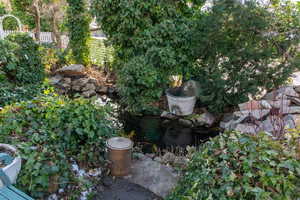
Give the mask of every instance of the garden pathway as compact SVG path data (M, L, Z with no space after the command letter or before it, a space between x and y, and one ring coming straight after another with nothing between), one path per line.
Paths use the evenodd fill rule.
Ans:
M162 199L153 193L138 185L131 183L127 180L119 178L114 179L111 177L105 177L102 185L97 188L97 193L98 193L94 199L95 200L162 200Z

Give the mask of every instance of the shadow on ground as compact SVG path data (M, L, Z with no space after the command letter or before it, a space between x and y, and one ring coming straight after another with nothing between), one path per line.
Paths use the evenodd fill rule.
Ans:
M94 199L95 200L162 200L162 199L150 191L138 185L131 183L127 180L119 178L114 179L110 177L105 177L103 181L103 185L99 186L98 190L97 188L97 193L98 193Z

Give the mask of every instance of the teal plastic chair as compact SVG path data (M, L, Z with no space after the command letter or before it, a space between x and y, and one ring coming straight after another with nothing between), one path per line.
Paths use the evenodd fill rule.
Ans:
M13 186L12 185L9 178L0 167L0 179L2 182L4 186L5 187L0 188L0 200L35 200L24 193Z

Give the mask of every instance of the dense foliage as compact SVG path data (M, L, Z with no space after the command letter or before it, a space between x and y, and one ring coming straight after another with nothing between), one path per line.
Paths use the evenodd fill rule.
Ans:
M264 134L257 136L252 136L247 134L233 133L226 133L215 138L203 145L193 157L185 174L172 195L169 196L168 200L209 199L218 199L222 200L229 199L272 199L276 200L289 199L299 199L300 195L300 160L296 158L298 141L290 140L283 143L273 140Z
M3 29L6 30L15 30L19 28L17 21L13 18L10 17L6 18L3 22ZM0 3L0 16L7 14L8 14L7 10L6 10L5 6L1 1Z
M5 8L5 6L1 1L0 3L0 16L6 14L7 14L7 12Z
M37 83L42 82L45 76L44 67L41 60L41 56L39 50L39 46L29 35L25 34L17 33L19 34L12 34L8 36L3 40L0 40L0 62L1 70L5 73L9 80L13 81L16 83Z
M105 67L111 70L114 59L113 58L114 53L113 49L111 45L106 44L106 42L104 39L92 38L89 42L90 53L90 57L91 63L97 65L101 67Z
M66 65L70 64L71 60L72 60L69 49L62 49L57 47L53 44L41 44L40 46L40 50L42 62L45 67L46 71L49 71L54 72L58 69Z
M118 71L119 86L123 104L131 111L136 112L142 112L149 109L152 103L160 98L169 81L169 76L180 73L191 66L192 59L188 57L189 49L189 23L186 18L192 18L192 8L198 8L204 1L193 1L194 5L191 9L187 3L189 1L179 1L173 2L167 0L157 1L149 1L135 0L129 2L125 0L117 1L106 1L94 0L92 8L98 22L114 47L116 51L116 67ZM148 75L155 74L152 76Z
M233 0L215 1L211 8L202 8L206 0L190 1L177 1L159 0L149 1L135 0L129 2L125 0L93 0L93 12L106 35L116 50L116 66L118 70L120 93L124 102L131 111L136 111L140 112L159 99L158 90L161 95L168 85L170 75L182 75L185 80L192 78L200 81L202 86L200 100L209 106L211 111L221 111L224 107L245 101L249 94L256 95L259 88L271 89L283 83L295 68L294 60L296 53L295 45L299 42L299 11L288 4L284 5L277 4L270 9L250 0L243 4ZM146 82L142 86L147 94L154 93L151 95L141 96L138 88L145 77L141 76L139 71L135 70L144 64L152 67L146 71L152 70L158 76L148 77Z
M65 98L52 96L54 97L42 97L30 101L18 103L7 107L0 111L0 142L16 145L24 160L21 172L18 179L18 186L30 194L34 197L43 197L51 192L55 192L59 188L63 188L67 190L78 184L71 169L71 165L75 162L82 166L99 167L103 158L105 144L105 140L112 137L115 133L109 114L109 107L98 107L94 105L88 100L81 99L71 100Z
M288 4L272 6L273 12L268 11L267 8L260 6L252 1L248 1L244 4L234 3L230 0L216 2L209 14L201 17L196 23L196 28L192 37L193 43L192 51L194 52L197 59L195 72L193 72L193 78L200 81L202 87L200 100L209 105L210 110L217 111L221 111L224 107L247 101L249 94L254 95L258 93L261 88L269 90L277 87L284 83L295 69L299 67L295 60L300 37L300 14L292 4ZM279 14L283 12L285 16Z
M46 93L52 92L54 90L47 82L43 83L33 84L18 85L8 82L10 81L5 81L0 79L0 107L11 104L21 101L30 100L34 98L45 94Z
M69 40L70 38L69 46L72 51L72 55L74 60L77 64L83 64L85 65L89 63L89 52L88 41L90 37L89 25L91 20L91 19L88 12L87 11L86 1L84 0L67 0L68 4L67 13L67 21L66 26L69 32Z
M59 1L57 0L10 0L12 8L12 9L11 13L16 16L20 19L23 25L25 25L31 30L35 29L35 33L39 31L51 31L51 23L47 16L50 8L49 5L50 4L54 1Z
M122 100L123 104L128 106L126 110L132 110L135 112L142 112L138 109L151 110L151 106L149 100L158 99L162 95L162 91L160 87L164 82L163 78L155 68L154 66L150 64L145 61L146 60L144 56L134 58L124 65L120 72L119 80L119 88L123 96Z

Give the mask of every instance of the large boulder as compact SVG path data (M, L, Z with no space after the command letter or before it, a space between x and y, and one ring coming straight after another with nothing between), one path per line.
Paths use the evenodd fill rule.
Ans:
M253 100L243 103L239 104L239 107L240 111L248 110L252 110L267 109L271 109L272 107L268 101L264 100L259 101Z
M168 120L173 120L178 118L178 116L177 116L172 113L165 111L163 111L161 115L161 118L170 119Z
M263 99L258 101L254 100L239 104L240 111L235 112L231 115L227 115L230 117L224 117L220 124L220 127L226 130L234 130L239 131L245 133L257 133L261 131L264 131L273 135L277 136L284 133L288 129L293 129L300 125L300 97L298 93L300 90L300 86L284 86L265 95Z
M82 94L83 97L88 98L89 98L96 95L96 94L95 90L86 90L88 91L84 91Z
M257 120L259 120L263 118L264 117L269 114L270 110L268 109L263 109L261 110L247 110L234 112L234 115L239 117L241 120L241 121L247 118L248 117L252 117Z
M246 124L238 124L234 130L239 132L244 133L254 134L260 131L260 127L257 125L249 123L244 123Z
M270 100L266 101L271 105L272 108L279 108L283 110L286 110L287 106L288 108L291 103L291 100L283 99L281 100L275 100L277 101Z
M263 98L263 99L268 100L275 100L288 99L290 97L299 97L299 94L295 91L293 86L285 86L287 87L282 87L278 89L266 94Z
M106 94L107 92L108 94L108 87L104 85L97 85L96 90L97 92Z
M296 72L292 74L291 77L292 81L292 85L296 86L300 86L300 72ZM298 87L298 88L300 92L300 87Z
M291 106L289 107L288 107L280 112L282 112L282 114L300 114L300 107L298 106Z
M298 86L294 86L294 90L298 93L300 93L300 85L296 85ZM300 80L299 79L299 81L300 81Z
M70 85L71 88L71 85L72 79L67 77L62 79L62 83Z
M78 86L83 87L84 86L89 82L89 78L80 78L78 79L77 79L72 82L72 86Z
M295 117L292 115L287 115L283 118L284 122L285 129L295 129L296 127L296 119L297 121L296 117Z
M86 74L84 73L84 69L85 69L83 65L77 64L72 64L74 65L65 66L60 69L59 68L56 72L56 74L60 74L66 76L78 76Z
M283 118L275 115L273 116L269 116L262 122L261 126L261 130L272 134L273 133L278 133L283 131L285 127L285 122Z
M239 108L241 111L246 110L253 110L262 109L262 107L259 101L252 100L244 103L239 104Z
M93 84L89 83L85 85L82 89L83 92L88 91L94 91L95 93L96 89L96 86Z
M295 127L299 128L300 126L300 115L298 114L294 115L293 114L294 124L295 122Z
M150 158L145 156L142 156L132 164L131 171L131 176L126 177L129 181L139 185L151 191L157 195L164 198L173 190L177 183L179 179L179 175L170 167L162 164L156 161L154 161Z
M49 77L49 82L54 85L57 85L63 78L64 77L58 74L54 76L50 78Z
M215 123L216 119L214 115L208 112L205 112L199 115L192 115L191 120L195 126L203 126L210 127Z
M296 105L299 106L300 106L300 99L297 97L290 97L291 102Z

